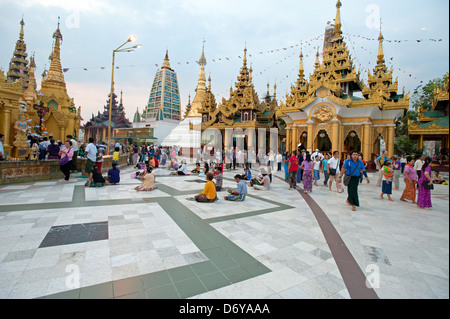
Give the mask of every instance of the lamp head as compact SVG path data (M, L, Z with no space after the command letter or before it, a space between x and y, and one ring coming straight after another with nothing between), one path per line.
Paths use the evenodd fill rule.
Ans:
M132 35L131 35L128 40L128 42L135 42L136 40L136 36Z

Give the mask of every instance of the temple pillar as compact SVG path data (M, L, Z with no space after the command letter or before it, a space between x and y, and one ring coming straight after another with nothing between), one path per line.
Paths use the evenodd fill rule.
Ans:
M370 140L371 142L370 138L371 124L370 123L364 124L363 123L363 127L362 150L364 158L366 161L370 160L371 156L370 145L371 145Z
M65 127L61 127L59 128L59 132L60 138L58 139L62 142L66 141L66 136L65 131L66 133L66 129Z
M314 124L315 124L313 120L309 120L307 123L308 129L307 144L306 149L312 153L313 152L314 152L313 146L314 138L313 133L314 135Z
M339 127L339 150L340 156L342 156L344 149L344 144L346 136L344 136L344 125L340 124Z
M292 151L293 151L298 149L298 129L297 125L293 124L292 129Z
M6 152L8 148L8 152L11 150L12 146L11 147L12 142L11 137L11 116L12 112L11 109L5 109L0 113L2 118L1 125L1 132L5 137L5 141L3 145L5 152Z
M391 157L394 155L395 151L395 143L394 145L395 137L395 125L393 124L387 127L388 139L386 147L386 151L387 150L390 157Z
M423 135L420 135L417 144L418 142L417 148L419 152L422 151L423 151Z
M248 129L248 139L247 148L250 149L250 148L255 149L255 143L256 141L255 132L256 134L255 129L251 128L253 129ZM257 143L256 144L257 146Z
M332 130L331 134L332 148L332 152L337 151L339 151L339 127L340 121L336 119L333 119L331 122Z
M292 143L291 140L292 134L291 129L290 127L286 127L286 152L291 152Z

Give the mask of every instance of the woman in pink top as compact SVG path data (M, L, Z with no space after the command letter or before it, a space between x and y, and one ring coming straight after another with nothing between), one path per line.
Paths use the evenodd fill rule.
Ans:
M70 172L72 163L72 159L74 154L74 151L72 147L72 142L70 141L66 141L65 146L61 149L59 153L61 160L66 157L68 157L69 161L65 164L60 166L61 171L62 171L65 176L65 181L69 181L70 177Z
M405 166L404 173L404 177L406 185L406 187L400 199L400 200L405 201L409 200L410 202L411 200L414 205L416 202L416 191L417 187L416 186L418 177L415 169L414 168L414 158L412 157L408 157L407 160L407 165Z
M312 180L313 176L312 169L314 163L311 159L311 155L307 152L305 160L302 163L300 168L303 170L303 186L305 195L308 192L312 192Z

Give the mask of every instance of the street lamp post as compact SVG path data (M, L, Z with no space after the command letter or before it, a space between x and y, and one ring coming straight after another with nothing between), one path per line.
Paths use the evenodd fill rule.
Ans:
M112 65L111 87L110 99L109 104L109 109L108 130L108 139L107 152L108 156L110 154L111 136L111 128L112 108L112 102L114 91L114 79L115 59L115 55L116 53L125 52L134 52L134 49L140 48L143 45L136 45L132 47L124 48L123 48L127 43L136 41L136 37L133 35L129 37L129 38L126 42L119 47L117 49L113 50Z

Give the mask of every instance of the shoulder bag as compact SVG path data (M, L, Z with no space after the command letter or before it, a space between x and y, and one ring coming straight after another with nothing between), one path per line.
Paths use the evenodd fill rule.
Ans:
M337 173L337 168L339 165L339 161L337 161L337 167L335 168L329 168L330 172L329 176L330 175L331 176L335 176Z
M59 166L63 166L65 165L70 161L68 155L67 155L61 159L59 164L61 165ZM71 149L70 148L68 152L70 152Z
M359 162L361 161L358 161L357 164L354 169L352 173L349 176L346 172L345 178L344 176L344 180L343 182L345 186L349 186L351 179L352 176L356 170L359 166Z

